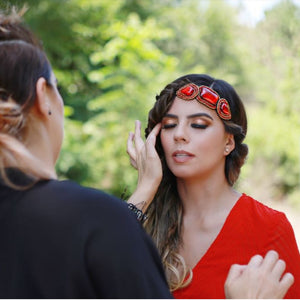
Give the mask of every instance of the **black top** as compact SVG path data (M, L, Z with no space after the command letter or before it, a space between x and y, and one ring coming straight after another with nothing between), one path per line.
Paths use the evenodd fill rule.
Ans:
M51 180L37 183L34 187L24 191L16 191L0 183L0 298L168 298L172 297L168 289L159 256L154 245L133 214L129 211L124 202L105 193L97 190L83 187L70 181L61 181Z

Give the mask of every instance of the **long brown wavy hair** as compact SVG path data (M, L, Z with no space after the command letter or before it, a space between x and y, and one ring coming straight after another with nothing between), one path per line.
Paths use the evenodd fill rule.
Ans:
M192 281L192 270L188 269L183 258L178 252L181 241L181 231L183 216L183 207L177 191L176 177L172 173L167 165L161 143L160 136L157 136L156 149L162 162L163 174L162 180L153 201L147 211L148 218L144 225L146 230L155 242L161 256L171 291L187 286ZM160 122L169 110L175 98L177 90L190 81L198 86L203 85L208 86L215 90L221 97L227 99L231 109L232 117L230 121L222 120L226 132L233 134L235 142L235 149L226 157L225 168L224 172L228 183L232 186L238 178L242 166L248 153L248 147L243 142L247 132L247 118L243 103L232 86L225 81L213 78L204 74L188 74L177 79L166 86L156 98L154 106L150 111L148 117L148 124L145 132L146 138L156 124Z

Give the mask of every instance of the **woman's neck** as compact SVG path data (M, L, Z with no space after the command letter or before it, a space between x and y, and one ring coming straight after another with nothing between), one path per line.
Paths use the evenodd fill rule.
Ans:
M207 177L205 179L201 178L185 179L177 179L177 187L179 195L183 205L185 215L189 214L193 215L194 214L200 215L198 214L208 215L219 211L224 209L229 211L233 206L240 196L240 194L233 189L228 183L225 177L220 174L216 174L215 176Z
M32 156L33 166L41 171L42 169L52 178L56 178L55 165L55 161L52 150L52 146L50 143L50 139L48 135L48 132L44 126L36 126L30 128L25 141L24 144L27 149Z

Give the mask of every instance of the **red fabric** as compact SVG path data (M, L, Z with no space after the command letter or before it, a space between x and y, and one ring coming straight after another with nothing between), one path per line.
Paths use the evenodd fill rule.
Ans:
M243 194L232 209L225 222L219 234L208 250L193 269L193 279L190 285L185 288L174 291L172 295L176 298L225 298L224 289L224 283L231 265L235 263L242 264L247 264L252 256L256 254L264 255L271 249L276 250L279 254L280 258L286 262L287 268L286 270L294 275L295 279L294 283L284 298L300 298L300 256L293 230L284 213L272 209L244 194Z

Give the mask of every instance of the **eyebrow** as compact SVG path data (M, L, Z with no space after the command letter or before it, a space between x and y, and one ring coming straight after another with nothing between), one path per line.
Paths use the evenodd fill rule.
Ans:
M212 120L214 119L208 114L206 113L195 113L197 114L188 115L187 118L189 119L199 117L206 117ZM167 114L163 117L166 118L176 118L177 120L178 116L177 115L171 114Z

